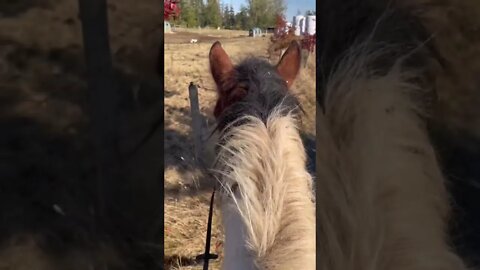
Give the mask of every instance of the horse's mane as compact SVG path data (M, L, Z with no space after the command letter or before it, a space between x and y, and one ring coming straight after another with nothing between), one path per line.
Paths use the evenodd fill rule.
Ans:
M254 255L260 269L292 269L301 262L303 269L315 269L315 226L313 197L307 195L312 193L311 177L306 170L306 154L296 124L295 115L282 113L280 105L268 117L265 124L260 118L249 116L238 118L245 123L227 130L227 134L222 135L229 139L221 147L218 156L218 167L222 172L222 185L227 195L232 198L246 226L249 248ZM304 265L305 262L311 262L311 265Z
M255 58L248 58L235 67L230 83L223 81L226 90L234 91L240 87L248 90L243 98L227 107L217 119L220 136L215 169L219 174L223 192L221 202L232 206L229 210L238 211L245 226L248 248L259 269L293 269L301 262L303 269L315 269L315 223L312 181L306 167L306 155L297 125L299 124L301 112L300 104L274 66L263 60Z

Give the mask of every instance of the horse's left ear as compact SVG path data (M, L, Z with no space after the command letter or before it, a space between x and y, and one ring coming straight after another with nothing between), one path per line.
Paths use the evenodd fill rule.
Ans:
M301 59L301 52L299 44L295 41L292 41L289 46L287 50L283 55L280 61L277 65L277 70L283 79L286 81L288 88L292 87L293 82L297 76L300 69Z
M229 75L233 70L233 65L229 57L226 53L222 47L220 42L216 41L212 46L210 50L209 57L211 72L214 79L220 91L222 86L222 81L226 79L225 77Z

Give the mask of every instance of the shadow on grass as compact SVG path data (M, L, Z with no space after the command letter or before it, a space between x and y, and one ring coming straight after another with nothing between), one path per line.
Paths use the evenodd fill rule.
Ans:
M165 185L164 194L168 197L172 197L195 196L212 190L215 180L209 178L208 174L205 173L209 166L201 165L195 158L193 138L193 134L190 132L186 134L172 129L164 129L165 155L164 163L165 165L165 170L174 169L180 174L182 185ZM191 119L189 109L176 109L174 122L187 126L191 126ZM201 119L206 125L214 123L214 120L202 114ZM203 164L208 164L213 159L206 154L200 158ZM167 113L172 113L172 110L167 109ZM213 142L207 141L205 144ZM210 135L206 132L206 136Z
M115 75L121 91L119 143L119 148L122 153L122 166L117 173L118 177L108 182L108 189L102 192L98 190L97 175L89 137L87 107L87 92L82 48L74 47L44 51L2 39L0 43L0 51L7 52L1 60L6 68L0 70L2 89L0 96L0 168L0 227L0 246L13 235L25 233L39 235L46 239L41 248L52 256L52 260L62 260L61 253L80 247L88 247L107 242L123 255L121 259L130 269L159 269L163 263L160 256L163 244L162 184L163 141L162 134L163 110L160 105L162 95L160 82L152 80L145 80L133 73L126 75L119 66ZM97 200L103 200L107 206L103 217L98 215ZM126 155L150 132L149 136L134 154ZM155 245L143 245L151 242Z

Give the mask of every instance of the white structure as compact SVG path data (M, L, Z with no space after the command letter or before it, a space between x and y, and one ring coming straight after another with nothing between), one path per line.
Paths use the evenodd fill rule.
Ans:
M285 33L288 33L289 28L292 27L292 23L290 22L286 22Z
M252 37L258 37L262 36L262 30L260 28L256 27L249 30L249 36Z
M300 31L301 35L304 35L306 32L306 18L303 18L300 22Z
M316 33L316 16L314 15L310 15L312 16L307 16L306 21L306 33L310 35L312 35Z
M295 28L295 32L294 32L296 36L298 36L302 35L305 31L305 17L301 15L298 15L293 17L293 25Z
M168 21L164 21L164 33L170 33L172 32L171 25Z

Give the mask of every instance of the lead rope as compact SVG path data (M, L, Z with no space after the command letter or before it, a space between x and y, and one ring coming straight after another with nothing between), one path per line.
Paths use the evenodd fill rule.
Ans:
M214 186L211 198L210 205L207 228L206 240L204 258L204 263L203 270L208 270L209 262L210 259L214 259L216 257L212 257L210 253L211 232L212 223L213 211L213 210L215 191L215 186Z

